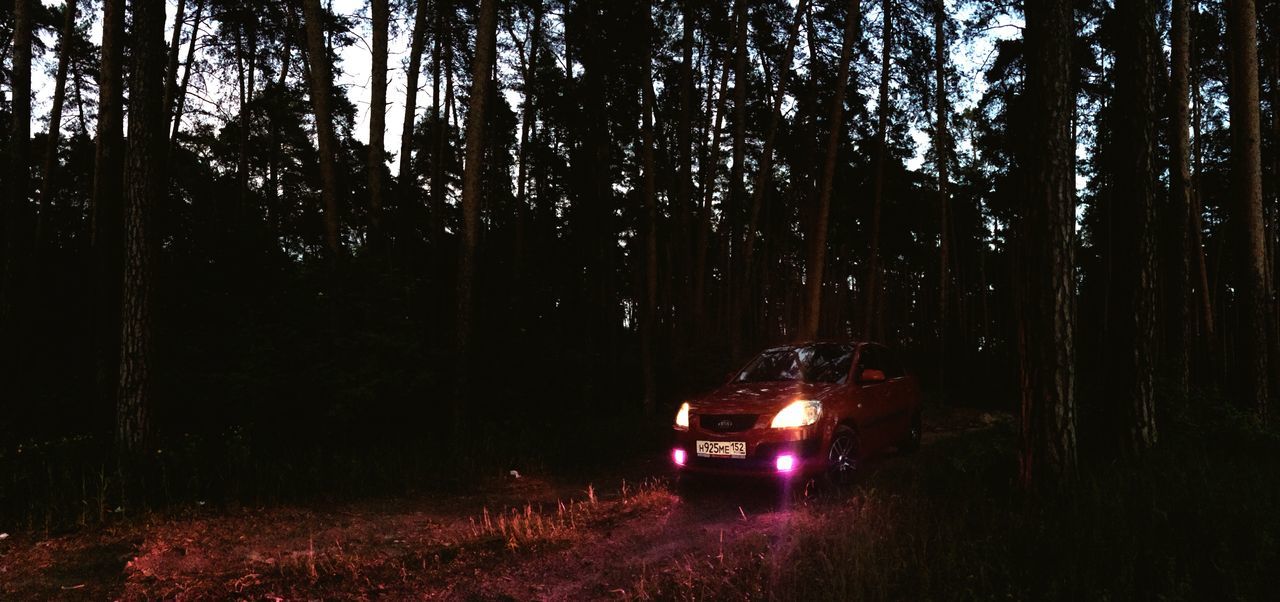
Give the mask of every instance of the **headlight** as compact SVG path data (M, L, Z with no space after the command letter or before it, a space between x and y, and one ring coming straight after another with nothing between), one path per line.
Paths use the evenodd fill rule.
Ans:
M816 423L821 414L821 402L816 400L797 400L788 405L775 416L771 424L771 428L783 428L808 426Z
M683 429L689 429L689 414L690 408L689 404L686 402L681 405L675 418L675 427Z

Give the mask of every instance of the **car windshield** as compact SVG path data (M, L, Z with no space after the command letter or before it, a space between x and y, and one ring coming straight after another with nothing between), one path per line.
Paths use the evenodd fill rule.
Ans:
M852 346L830 343L770 349L765 351L752 360L744 369L740 371L734 381L739 382L800 381L805 382L841 382L848 374L853 352Z

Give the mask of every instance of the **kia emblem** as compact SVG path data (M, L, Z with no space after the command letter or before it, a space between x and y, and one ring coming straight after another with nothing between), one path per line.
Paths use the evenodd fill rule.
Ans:
M717 427L723 429L727 429L732 428L733 424L731 420L727 419L723 419L717 423Z

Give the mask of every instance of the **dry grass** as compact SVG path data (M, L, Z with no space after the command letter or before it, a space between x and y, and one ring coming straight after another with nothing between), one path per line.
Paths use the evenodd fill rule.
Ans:
M651 482L598 496L591 487L580 496L547 505L531 502L468 515L465 505L421 507L421 502L371 502L322 511L299 508L255 510L173 519L162 519L37 542L10 538L0 548L0 599L44 599L91 591L90 598L135 600L174 599L363 599L381 597L424 599L451 595L458 584L511 562L581 543L605 525L618 524L664 510L677 500L660 483ZM79 559L92 564L87 570L68 566Z

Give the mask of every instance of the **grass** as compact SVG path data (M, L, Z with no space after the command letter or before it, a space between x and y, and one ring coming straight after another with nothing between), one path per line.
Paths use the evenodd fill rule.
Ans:
M1070 495L1030 497L1016 487L1013 427L999 420L943 430L965 434L939 438L914 455L874 461L861 483L843 491L795 492L742 507L729 491L710 490L703 500L678 498L661 480L609 490L607 495L566 482L559 488L528 475L470 494L367 495L355 503L329 499L248 507L219 503L136 516L113 512L109 473L76 473L58 461L77 441L48 448L22 448L21 471L0 474L0 482L27 493L10 509L35 523L0 545L0 590L17 599L49 597L70 586L92 598L339 598L473 595L481 598L614 595L643 600L742 599L812 600L859 599L1090 599L1266 599L1280 584L1280 432L1224 410L1166 417L1160 446L1139 457L1102 461L1091 455ZM45 501L59 504L55 512L93 528L41 541L40 517L54 516ZM42 491L48 483L72 494Z
M496 513L483 509L481 516L471 519L471 537L478 542L491 537L502 541L505 548L511 552L538 551L571 545L582 540L587 533L597 530L607 523L617 523L644 513L663 510L672 505L677 500L663 482L650 480L637 487L630 487L624 482L617 498L602 503L596 495L593 487L589 485L584 500L557 501L555 511L546 511L542 507L530 504Z
M911 462L889 462L850 494L809 501L796 510L782 535L742 538L717 561L689 554L662 570L643 573L634 590L637 599L776 599L780 600L991 599L1131 600L1136 599L1267 599L1280 583L1280 436L1237 417L1222 414L1198 424L1172 424L1160 446L1143 456L1088 467L1070 495L1030 499L1014 485L1013 431L1005 427L936 443Z

